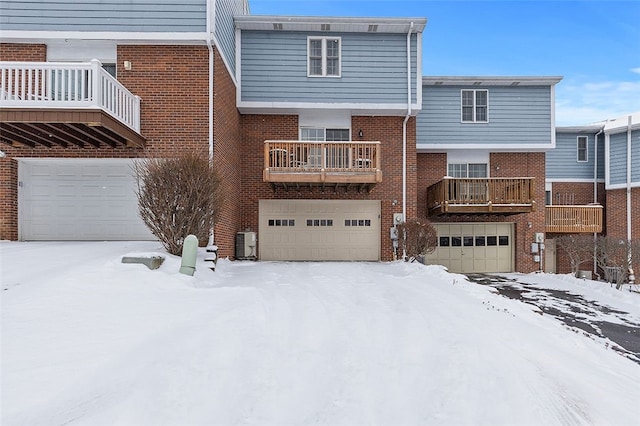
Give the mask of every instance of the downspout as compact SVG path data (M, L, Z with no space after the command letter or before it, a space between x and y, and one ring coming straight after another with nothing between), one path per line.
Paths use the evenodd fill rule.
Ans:
M414 26L414 22L411 22L407 35L407 113L403 122L403 150L402 173L402 209L403 221L406 221L406 204L407 178L406 174L407 150L407 125L408 121L411 116L412 106L411 74L411 35ZM403 246L403 259L406 258L406 251Z
M594 141L594 198L593 200L594 204L598 204L598 140L598 136L604 133L604 124L599 132L595 134ZM593 272L594 276L597 276L597 253L596 246L597 234L595 231L593 234Z
M206 42L208 50L209 64L208 107L209 111L208 128L209 160L211 167L213 164L214 132L214 113L213 109L214 105L214 63L213 34L215 15L215 0L207 0L206 35Z
M593 202L596 203L598 202L598 187L597 189L598 183L598 136L604 133L604 126L599 132L595 134L594 141L594 198Z
M215 18L215 0L207 0L206 7L206 43L208 51L209 66L208 69L208 151L209 166L213 168L214 140L214 63L213 34ZM217 252L217 248L214 244L214 226L212 226L207 245L207 251Z
M406 205L407 177L407 123L411 116L412 108L412 98L411 75L411 36L415 22L411 22L407 35L407 113L403 122L403 150L402 173L403 185L402 189L403 193L403 203L402 208L403 220L406 221L406 215L407 209Z
M632 162L632 116L628 115L627 140L627 173L626 196L626 218L627 232L629 272L629 282L634 283L635 279L634 272L631 265L632 260L631 243L632 236L631 209L631 200Z

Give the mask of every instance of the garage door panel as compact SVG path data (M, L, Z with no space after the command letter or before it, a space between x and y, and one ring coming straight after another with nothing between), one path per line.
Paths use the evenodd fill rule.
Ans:
M513 223L438 223L434 224L438 233L439 245L433 254L427 255L427 262L445 265L451 272L513 272L514 245L513 236Z
M136 186L131 161L127 160L87 159L32 159L19 161L19 200L20 238L27 240L155 240L138 215L137 198L134 190Z
M379 219L380 201L292 200L260 200L259 257L265 260L378 260L380 233ZM369 227L347 227L344 223L368 219ZM295 226L275 226L277 218L293 220ZM289 250L283 250L283 245L289 246Z

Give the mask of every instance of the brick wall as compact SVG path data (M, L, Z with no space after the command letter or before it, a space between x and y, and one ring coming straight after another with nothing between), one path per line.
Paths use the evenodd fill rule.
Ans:
M8 157L0 158L0 240L17 240L18 236L17 194L17 161Z
M0 61L15 61L42 62L46 61L46 44L33 44L11 43L0 43Z
M607 235L619 238L627 239L627 204L626 189L606 190L606 219ZM631 211L632 239L640 239L640 188L631 188Z
M233 257L235 233L241 229L242 203L242 174L240 166L243 160L240 132L240 116L236 106L236 88L220 56L216 50L214 68L214 163L222 179L222 188L224 195L224 203L216 221L215 232L215 242L219 249L218 256L223 257Z
M275 193L268 183L263 182L263 146L265 140L298 140L298 116L271 115L242 115L241 120L244 159L242 169L243 192L242 190L243 210L240 230L250 230L258 232L258 202L262 199L315 199L338 200L381 200L381 256L382 260L391 260L393 256L392 246L388 234L388 229L392 226L393 214L402 212L402 125L403 117L352 117L352 128L355 140L370 141L380 141L382 156L382 183L377 184L369 193L364 192L360 193L353 189L346 191L343 187L337 190L327 189L323 192L318 188L304 188L299 191L278 189ZM407 218L415 217L417 213L416 196L415 118L408 121L407 146ZM363 138L355 136L361 128L363 132ZM394 199L398 205L393 206Z
M149 156L170 156L175 153L187 150L193 150L207 156L209 151L208 134L208 75L209 71L208 50L205 46L137 45L118 45L117 79L132 92L142 98L141 107L141 134L147 138L147 145L142 154ZM132 69L127 71L122 67L123 61L131 61Z
M594 187L593 183L579 182L553 182L551 194L552 197L551 204L556 205L586 205L594 202ZM606 199L604 187L604 183L599 183L598 186L597 202L604 205Z
M428 218L433 222L515 222L515 270L521 272L528 272L537 271L541 265L533 261L533 256L530 252L535 233L544 233L545 229L544 197L545 191L545 158L544 153L490 153L490 177L535 177L535 195L536 207L532 213L512 215L499 215L495 214L432 216ZM418 209L421 217L427 217L426 204L426 193L428 186L441 180L447 173L446 166L447 162L445 153L420 153L418 157Z

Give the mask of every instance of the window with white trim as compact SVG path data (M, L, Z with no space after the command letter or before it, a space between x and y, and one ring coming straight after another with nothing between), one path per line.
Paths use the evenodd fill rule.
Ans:
M350 163L350 149L348 145L344 144L333 144L322 149L320 145L307 147L302 151L295 154L294 162L311 167L348 168ZM321 142L346 142L350 141L350 129L339 129L306 127L300 127L300 137L301 141Z
M341 73L341 38L337 37L308 37L308 77L340 77Z
M487 178L487 164L483 163L449 163L448 166L448 176L458 178Z
M350 129L332 129L324 128L304 127L300 127L300 137L302 141L350 141Z
M588 160L588 138L585 136L578 136L577 139L577 161L580 162L587 162Z
M483 123L488 122L488 90L461 90L461 121L464 123L476 123L478 122Z

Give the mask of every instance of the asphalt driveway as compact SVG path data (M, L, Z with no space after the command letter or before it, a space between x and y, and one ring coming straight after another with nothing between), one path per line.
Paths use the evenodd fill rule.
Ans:
M612 308L568 291L553 289L543 288L530 283L519 282L518 280L498 275L482 274L468 274L469 279L476 283L493 287L503 296L537 306L543 314L551 315L561 321L574 331L586 333L590 336L606 339L611 342L611 348L618 351L623 355L640 364L640 322L627 312ZM604 320L603 317L608 317L612 320Z

